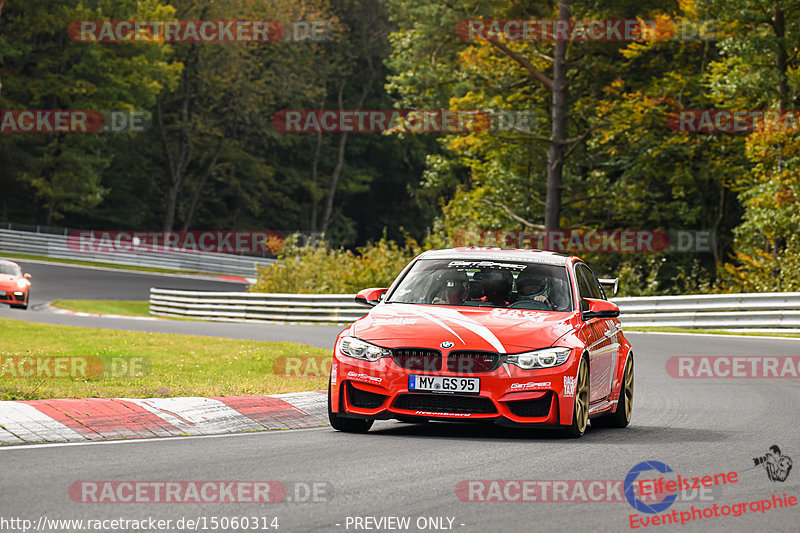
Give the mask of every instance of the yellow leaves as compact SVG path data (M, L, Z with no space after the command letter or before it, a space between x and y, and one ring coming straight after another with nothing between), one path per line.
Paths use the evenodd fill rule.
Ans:
M682 12L689 18L698 18L698 11L696 3L696 0L678 0L678 5Z
M264 244L267 251L272 254L278 254L282 252L285 246L285 241L280 236L274 235L269 235Z
M796 203L797 199L795 194L792 189L785 188L777 190L773 198L774 203L780 206L784 206Z

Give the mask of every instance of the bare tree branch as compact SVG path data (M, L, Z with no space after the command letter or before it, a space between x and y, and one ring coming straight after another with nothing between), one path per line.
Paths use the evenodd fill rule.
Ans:
M499 208L504 211L507 216L529 228L540 230L545 230L544 226L539 224L535 224L519 216L512 212L510 208L504 204L498 202L494 202L487 199L480 199L480 201L486 204Z
M540 71L537 69L526 59L506 46L504 43L495 41L490 41L493 46L501 51L515 61L529 72L546 87L552 90L553 86L553 81Z

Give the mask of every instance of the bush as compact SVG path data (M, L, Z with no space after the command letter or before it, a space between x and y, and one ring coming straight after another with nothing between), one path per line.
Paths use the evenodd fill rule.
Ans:
M267 293L334 294L352 294L369 287L388 287L404 267L423 250L414 239L407 239L403 247L384 236L381 240L356 249L356 253L345 249L331 249L325 241L300 247L287 240L287 244L275 263L258 269L257 282L252 286L249 291Z

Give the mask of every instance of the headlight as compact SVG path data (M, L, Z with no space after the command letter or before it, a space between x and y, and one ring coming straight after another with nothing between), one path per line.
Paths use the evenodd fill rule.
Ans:
M387 349L369 343L354 337L348 337L341 338L340 345L340 349L341 353L347 356L358 359L373 362L383 357L391 357L391 351Z
M513 355L506 355L506 362L517 366L523 369L548 368L558 366L566 362L570 354L570 348L554 347Z
M16 281L18 288L22 289L26 288L29 284L29 283L26 279L22 278L18 279L17 282Z

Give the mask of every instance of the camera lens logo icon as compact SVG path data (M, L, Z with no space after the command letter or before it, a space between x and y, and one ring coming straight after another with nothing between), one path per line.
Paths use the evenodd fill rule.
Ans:
M625 496L630 505L638 511L650 514L658 514L669 508L673 504L677 498L677 494L668 494L662 501L653 503L646 503L636 497L635 490L635 485L640 473L654 470L660 473L666 473L674 471L667 465L658 461L646 461L638 464L631 469L627 475L624 482L624 490Z

